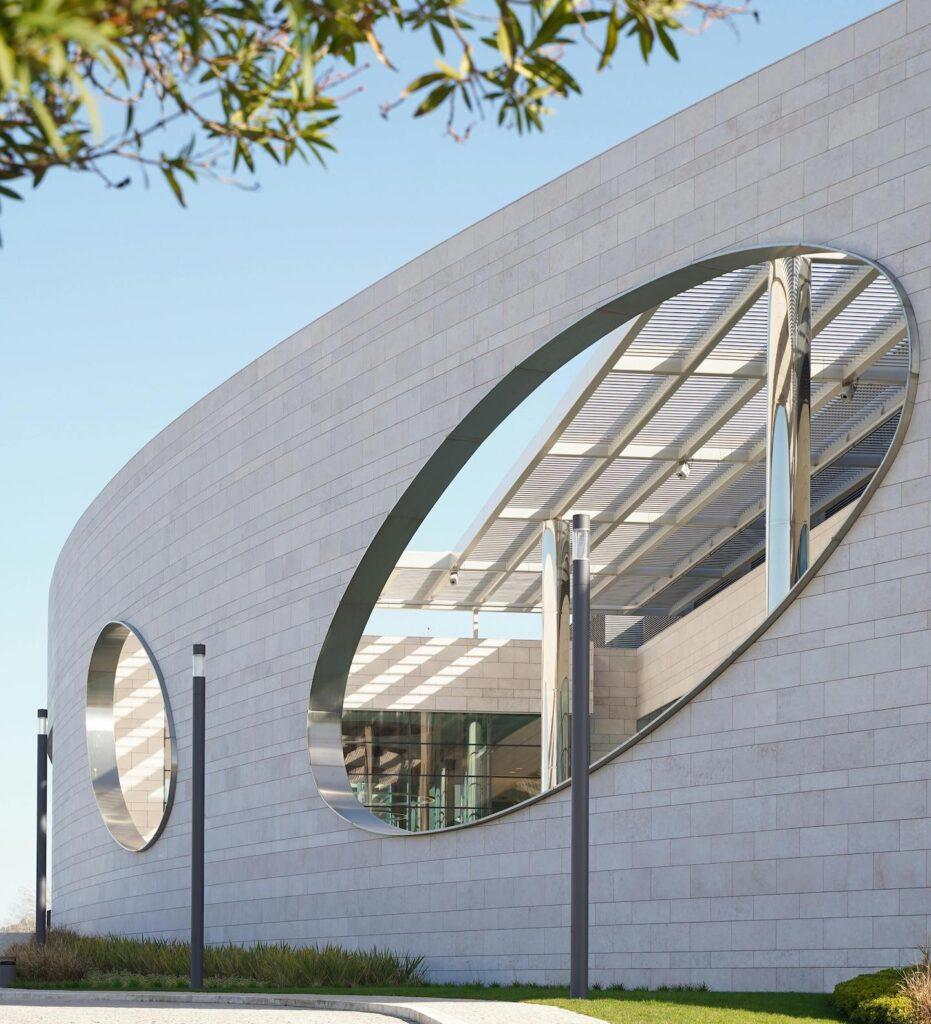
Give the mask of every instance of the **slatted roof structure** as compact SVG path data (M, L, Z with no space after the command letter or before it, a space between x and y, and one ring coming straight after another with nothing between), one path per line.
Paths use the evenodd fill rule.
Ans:
M377 607L512 611L538 611L540 598L540 534L543 521L584 511L592 515L592 610L638 622L644 615L675 618L762 560L764 548L765 456L767 395L768 264L739 269L690 289L649 310L601 340L544 427L514 465L452 553L406 552L386 583ZM906 320L893 286L873 268L839 254L812 255L812 518L816 523L862 491L889 446L905 400L909 358ZM457 568L457 584L450 583L450 569Z

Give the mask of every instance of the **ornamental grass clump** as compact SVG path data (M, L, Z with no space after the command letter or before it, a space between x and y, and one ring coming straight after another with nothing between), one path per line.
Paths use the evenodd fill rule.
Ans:
M14 957L16 962L17 978L40 984L71 983L80 982L87 974L87 962L60 933L52 933L44 946L40 946L33 940L8 946L7 955Z
M904 971L899 987L900 994L910 1001L912 1012L912 1017L914 1024L931 1024L931 947L925 945L920 948L921 958L918 963Z
M322 987L329 988L342 988L410 985L422 982L423 958L395 954L388 950L348 950L332 945L321 947L296 947L283 943L247 947L228 945L209 947L205 952L205 972L212 977L244 978L264 986L278 988Z
M332 945L320 947L297 947L282 943L247 946L223 945L205 948L205 976L210 987L226 986L276 989L382 987L423 984L423 957L399 955L387 950L348 950ZM159 987L172 987L189 976L189 944L176 940L127 938L119 936L87 936L61 930L53 930L43 948L30 941L11 948L9 953L16 958L18 981L37 984L87 982L110 988L119 980L119 987L143 987L151 982Z

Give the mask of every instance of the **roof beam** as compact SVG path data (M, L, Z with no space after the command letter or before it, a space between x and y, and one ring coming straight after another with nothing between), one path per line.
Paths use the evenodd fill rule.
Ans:
M597 516L593 523L591 545L593 550L603 543L622 522L629 521L636 509L674 475L680 462L688 460L698 451L741 409L749 403L761 390L763 382L754 380L744 383L732 397L720 405L707 420L693 421L693 432L687 441L680 447L676 461L659 467L647 477L630 495L621 497Z
M641 505L674 473L680 460L725 464L708 479L716 496L764 456L762 441L733 448L706 443L765 385L765 361L715 357L714 347L752 307L754 300L746 301L757 285L760 296L765 292L766 274L761 272L724 311L715 327L719 333L712 343L708 332L684 359L666 360L632 356L628 349L656 312L652 309L599 341L574 390L562 401L464 537L460 551L426 556L416 565L399 563L399 568L426 568L425 578L407 600L377 603L379 607L470 608L477 606L526 610L537 605L490 600L513 572L536 572L531 559L540 539L536 528L491 562L470 557L496 520L520 520L529 524L578 510L577 502L616 458L660 463L647 468L632 494L593 514L593 548L602 543L620 521L654 524L651 534L668 537L674 529L687 523L710 527L728 523L716 536L731 536L746 525L744 513L729 521L701 516L709 490L691 500L679 512L656 515L639 512ZM570 423L613 369L664 376L624 430L604 444L590 445L560 441ZM635 444L634 438L689 376L704 373L731 376L743 383L723 406L711 405L712 420L703 422L696 416L685 443L661 445ZM898 322L853 360L813 363L813 381L824 385L812 401L813 412L837 396L851 380L901 383L901 369L880 365L881 359L907 335L904 323ZM584 458L593 462L542 508L524 508L508 505L538 465L548 456ZM822 303L812 325L819 332L877 278L875 269L862 267ZM462 598L436 601L439 592L449 599L453 588L445 589L451 568L485 573L488 579L468 597L461 585ZM643 566L620 557L599 568L595 554L593 584L617 571L669 585ZM839 458L856 461L857 456L846 452ZM646 534L641 541L656 547Z
M580 375L582 383L576 392L567 396L527 446L508 477L504 479L475 519L458 545L458 561L466 561L496 521L510 500L546 455L549 449L592 395L610 371L611 367L635 340L649 322L658 307L654 307L606 335L595 347L595 351ZM432 588L422 596L428 603L442 584L443 578L439 577Z
M871 266L862 266L853 277L846 287L841 289L826 302L820 305L817 314L813 312L811 329L813 336L819 333L858 297L878 276L878 271Z
M678 563L669 575L659 577L655 570L644 569L636 563L656 547L670 532L687 521L692 525L719 525L719 520L702 520L697 514L689 518L688 508L677 514L663 515L656 522L671 524L658 540L651 539L636 556L614 567L593 565L596 580L605 582L598 589L602 591L622 576L650 579L653 583L625 605L615 608L596 603L593 607L595 611L643 612L643 603L654 599L685 573L717 581L729 575L763 551L763 544L755 547L721 570L701 568L701 561L731 539L764 513L764 503L758 500L701 548L701 559L692 555ZM900 411L904 404L904 397L893 402L880 404L851 431L824 450L813 464L813 469L821 470L830 465L840 465L863 470L854 480L821 501L817 511L821 511L870 477L882 459L872 453L858 454L852 449ZM539 586L539 564L525 562L516 567L503 560L492 562L474 560L460 565L461 571L478 571L503 579L517 572L532 576L532 581L515 603L485 604L486 610L536 611L539 606L533 595ZM423 585L412 597L398 600L378 600L376 607L383 608L471 610L477 603L474 597L458 602L439 602L423 598ZM399 560L398 568L424 568L428 570L427 580L439 587L447 580L449 554L436 559L432 565L425 564L422 556ZM683 605L695 600L709 588L703 585L668 611L676 615Z
M873 469L864 467L854 480L848 482L823 500L816 511L820 511L861 487L872 475ZM717 585L717 582L703 582L699 583L691 592L678 600L669 610L669 616L674 617L684 613L698 600ZM740 571L749 562L765 553L765 541L752 547L728 564L721 573L720 578L726 578ZM691 571L690 575L698 577L700 565Z
M620 556L607 566L611 575L620 574L653 551L679 527L685 525L725 490L765 456L765 445L762 439L746 451L745 460L717 474L709 486L683 508L676 522L654 532L629 554ZM825 385L811 401L812 416L839 394L842 388L870 368L901 341L906 332L905 323L898 319L863 352L848 360L831 363L833 381ZM821 331L876 278L874 268L864 268L845 289L837 293L813 320L813 335ZM619 507L612 520L601 524L602 513L593 521L592 542L593 551L636 509L640 501L628 500ZM592 581L592 599L613 582L609 576ZM673 469L663 466L651 478L662 482L671 476ZM817 465L824 465L824 459L819 459ZM762 429L756 433L758 437L763 433ZM631 499L639 498L636 492Z
M766 379L766 361L762 359L751 359L747 360L719 357L711 355L692 371L692 376L728 377L735 379ZM680 374L683 363L682 358L669 358L627 355L618 362L612 372L658 376ZM839 379L837 363L812 360L812 374L823 380ZM884 383L893 381L898 373L895 369L875 368L864 372L861 379Z
M596 346L596 350L581 374L582 383L576 392L567 396L542 429L531 441L518 461L512 474L503 482L473 523L458 546L461 560L468 557L503 510L547 454L553 443L558 439L608 374L611 367L633 343L652 318L658 307L654 307L639 316L619 330L611 333Z
M669 574L636 595L626 607L635 610L642 602L649 601L687 572L697 563L719 548L747 526L764 511L765 506L762 500L748 507L733 526L725 528L703 545L699 553L694 553L678 562ZM812 465L813 470L821 470L838 459L899 411L904 404L904 394L898 401L878 407L871 415L862 420L842 441L823 452ZM634 551L628 558L628 569L639 560L638 553ZM593 583L591 596L595 597L595 587ZM667 528L663 537L668 535L671 528ZM745 470L745 466L736 468Z
M858 297L879 275L873 267L866 266L859 269L845 288L841 289L821 305L817 314L812 321L812 336L819 333ZM691 373L707 375L740 376L766 376L766 359L746 361L716 357L709 357L701 362ZM684 359L624 355L613 368L620 372L636 372L660 375L667 374L677 375L683 372Z
M636 436L686 379L692 368L700 363L734 327L765 292L768 277L764 270L759 270L750 280L694 346L685 360L681 373L660 382L650 397L627 423L622 431L609 442L609 455L604 459L591 464L577 477L573 479L565 490L555 496L552 502L544 511L552 518L564 516L605 471L614 455L623 450ZM531 537L519 545L508 559L515 563L521 562L538 539ZM504 581L496 580L480 595L483 601L488 599Z

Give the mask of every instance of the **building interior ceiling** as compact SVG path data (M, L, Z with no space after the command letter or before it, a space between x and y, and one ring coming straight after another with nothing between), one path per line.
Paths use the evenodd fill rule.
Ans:
M406 551L388 579L376 606L382 608L532 612L540 609L541 523L585 511L592 517L592 612L613 616L615 623L635 624L646 616L677 618L763 560L765 546L768 264L743 268L683 291L601 339L545 424L516 461L453 552ZM811 513L814 526L861 492L889 447L905 400L909 358L907 327L900 302L890 282L872 267L842 255L819 253L812 256L811 435Z

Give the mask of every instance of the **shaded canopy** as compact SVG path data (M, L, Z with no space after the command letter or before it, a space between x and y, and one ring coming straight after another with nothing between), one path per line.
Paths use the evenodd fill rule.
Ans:
M517 460L452 552L405 552L384 588L376 607L443 610L536 611L540 600L540 531L542 521L586 511L592 517L592 610L637 622L646 615L676 618L759 563L764 556L768 306L768 264L745 267L691 288L644 313L600 341L548 420ZM822 521L862 491L890 445L905 399L909 357L905 316L892 284L872 267L841 254L812 255L812 522ZM458 584L450 584L450 569L458 569Z

